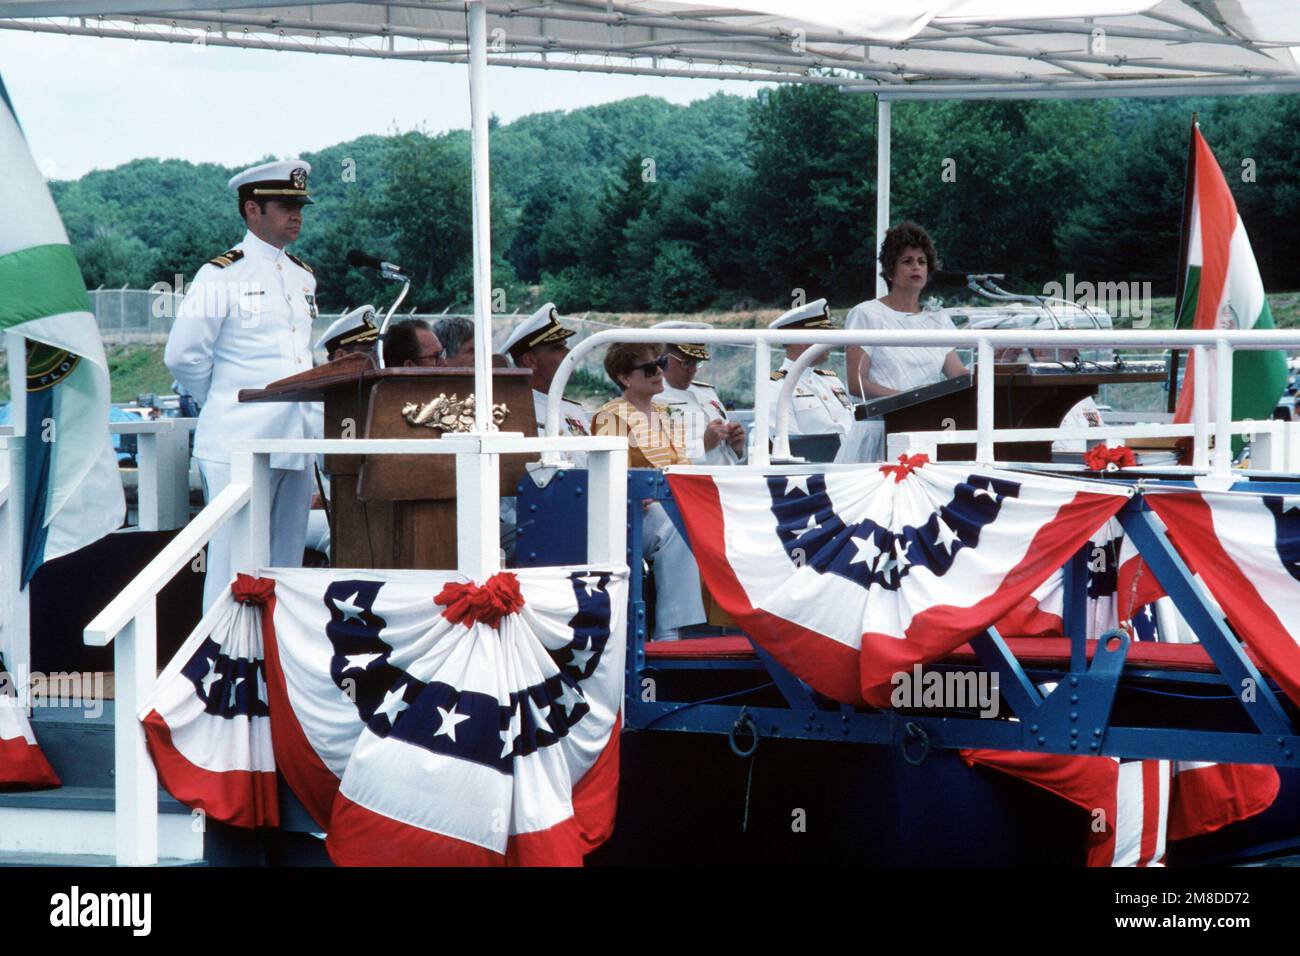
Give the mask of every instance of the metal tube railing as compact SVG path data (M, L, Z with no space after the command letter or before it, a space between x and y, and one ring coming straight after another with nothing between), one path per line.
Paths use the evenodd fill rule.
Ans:
M169 530L184 527L189 520L189 473L190 467L189 434L196 427L197 418L165 418L149 421L127 422L109 422L109 430L112 435L138 435L137 465L138 477L138 529L148 531Z
M497 568L499 543L498 504L485 493L494 487L498 460L501 453L585 451L591 460L587 494L589 564L620 567L626 559L627 442L621 437L528 438L507 433L440 439L345 439L255 440L236 443L232 460L232 481L89 623L82 636L86 645L113 645L116 686L115 735L116 861L121 865L150 865L158 861L157 777L137 714L155 684L157 644L156 601L159 593L226 524L234 524L232 570L254 570L265 565L269 554L270 458L273 453L322 454L457 455L458 536L467 540L458 553L458 567L477 579ZM196 628L206 634L212 631L216 616L209 611Z
M1230 422L1233 350L1300 349L1300 330L1027 330L830 330L710 329L692 331L692 340L705 344L750 344L769 348L774 345L869 346L913 346L969 348L977 350L977 461L993 461L993 356L997 347L1044 348L1048 347L1156 349L1192 349L1200 372L1193 377L1194 402L1207 403L1207 349L1214 349L1217 386L1216 420ZM596 333L576 345L559 365L548 392L545 427L548 434L558 434L561 401L565 387L579 362L595 348L617 342L671 343L681 339L680 330L644 329L615 329ZM761 428L769 421L768 393L756 372L754 401L755 449L765 449ZM782 388L774 448L788 448L788 400L794 384ZM1194 446L1202 450L1207 442L1207 417L1194 416ZM799 356L804 368L817 358L815 349ZM750 461L755 465L766 464L766 455ZM1231 463L1216 465L1226 474ZM1225 431L1222 447L1231 448ZM1202 455L1202 468L1209 455ZM553 459L548 464L563 464Z

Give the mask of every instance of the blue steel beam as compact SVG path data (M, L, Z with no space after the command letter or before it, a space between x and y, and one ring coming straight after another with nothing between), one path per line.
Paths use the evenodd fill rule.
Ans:
M1018 660L1011 651L995 627L990 627L983 633L971 639L970 645L988 672L997 674L999 696L1006 698L1014 713L1023 720L1028 720L1037 712L1043 701L1042 695L1035 684L1029 679Z
M1119 520L1158 581L1195 632L1200 642L1219 669L1254 723L1264 735L1293 735L1296 731L1277 698L1220 613L1214 609L1192 573L1165 534L1157 525L1155 516L1140 498L1135 498L1120 511ZM1247 688L1254 692L1250 696L1243 692Z
M1087 670L1086 643L1088 634L1087 595L1090 555L1085 544L1063 567L1063 629L1071 644L1071 671L1082 673Z
M922 727L932 749L958 749L971 748L1078 755L1078 751L1059 741L1038 745L1029 724L1019 721L937 716L917 712L877 711L856 712L818 711L814 720L787 708L746 706L764 737L901 746L908 741L907 724ZM1289 735L1274 737L1248 733L1120 726L1110 728L1094 756L1268 764L1279 766L1300 766L1295 755L1300 752L1300 737ZM736 725L740 706L709 703L683 707L681 702L628 702L625 729L632 733L653 723L653 731L727 734Z

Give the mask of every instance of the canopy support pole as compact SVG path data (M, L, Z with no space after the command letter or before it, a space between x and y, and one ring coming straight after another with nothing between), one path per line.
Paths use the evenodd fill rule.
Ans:
M26 455L27 393L26 338L19 333L7 332L5 336L10 387L10 403L12 434L3 457L7 472L7 501L3 510L5 524L3 572L4 610L3 631L0 635L0 652L4 666L0 668L0 693L4 693L6 683L16 691L20 706L29 709L31 651L30 636L30 590L23 587L22 576L26 550Z
M888 292L878 260L880 250L889 227L890 211L891 135L891 101L882 97L877 97L877 175L876 198L876 242L872 257L876 264L876 298L883 297Z
M487 58L487 12L485 0L468 0L469 79L471 112L474 303L475 432L484 435L497 431L493 418L491 234L489 164L489 122L486 74ZM482 451L457 456L457 510L458 568L476 581L483 581L500 569L499 486L499 454Z
M492 297L490 219L489 146L486 77L487 49L486 0L470 0L467 4L469 51L469 86L471 111L473 242L473 286L475 325L475 430L483 433L494 431L492 415L492 368L491 301Z

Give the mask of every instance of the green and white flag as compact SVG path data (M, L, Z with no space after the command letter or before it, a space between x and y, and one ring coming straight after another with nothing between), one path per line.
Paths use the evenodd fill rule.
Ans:
M1253 250L1231 192L1212 151L1197 127L1193 127L1188 187L1190 200L1187 219L1183 299L1175 323L1175 328L1201 330L1224 329L1271 329L1275 326ZM1269 419L1287 381L1286 355L1283 351L1239 350L1233 354L1232 419ZM1193 381L1198 374L1205 374L1210 382L1209 401L1212 410L1217 384L1213 367L1203 370L1196 368L1190 356L1178 399L1174 421L1189 422L1192 417ZM1234 439L1234 453L1240 449L1240 439Z
M124 492L109 432L110 380L104 349L81 274L55 204L27 146L6 93L0 83L0 218L0 331L20 333L27 340L25 510L25 534L22 578L25 586L43 562L81 548L120 527L125 515ZM24 383L11 382L11 391Z

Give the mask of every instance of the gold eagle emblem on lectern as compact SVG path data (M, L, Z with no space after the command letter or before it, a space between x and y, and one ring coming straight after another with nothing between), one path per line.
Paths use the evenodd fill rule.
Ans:
M444 393L426 403L410 402L402 406L401 414L410 425L430 428L443 433L470 433L475 427L474 397L472 393L460 400L455 393L449 396ZM509 413L508 406L504 403L493 404L492 412L493 424L500 427Z

